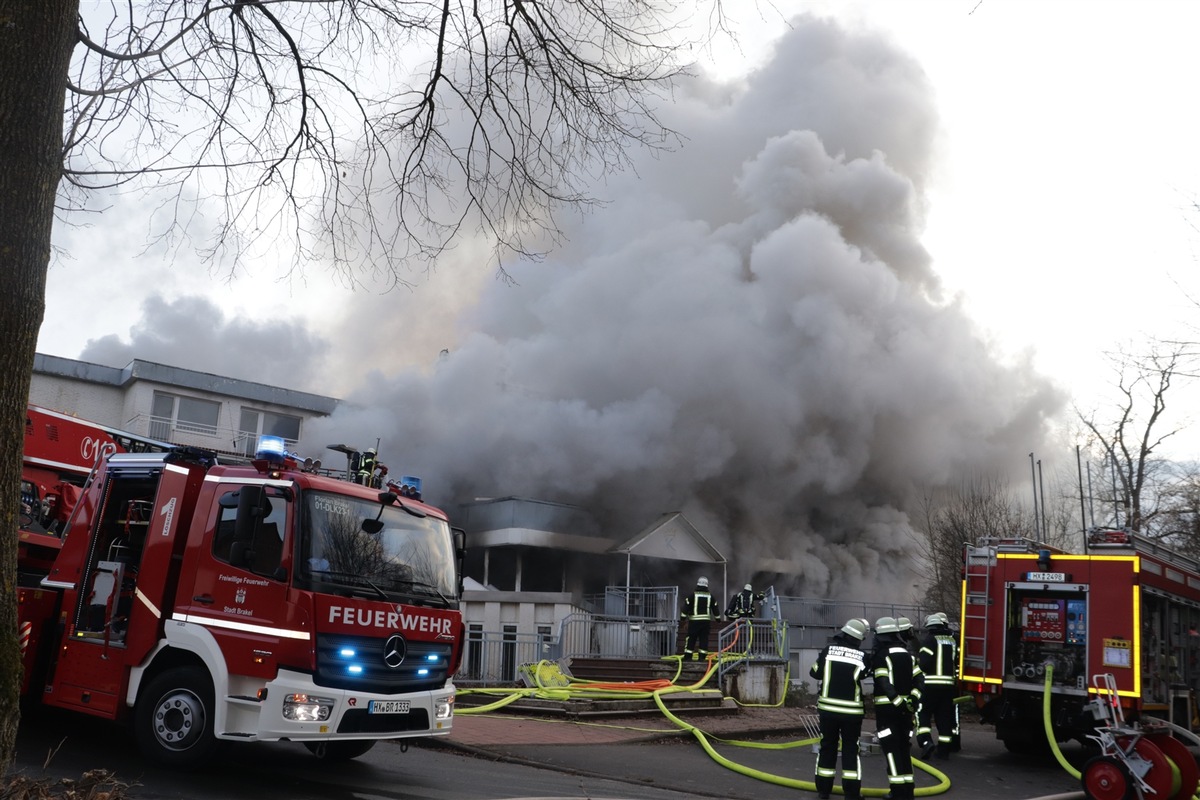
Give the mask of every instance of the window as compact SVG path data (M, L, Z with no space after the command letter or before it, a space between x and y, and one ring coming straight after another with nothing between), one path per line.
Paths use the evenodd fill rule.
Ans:
M281 437L291 446L300 439L301 417L247 408L242 408L240 416L239 433L239 450L250 457L254 454L259 437L265 435L272 435Z
M218 402L191 397L172 395L155 391L152 403L150 431L151 438L172 441L172 432L216 436L220 409Z
M263 498L263 515L260 522L247 531L250 539L240 542L236 537L237 500L238 490L226 492L218 508L218 515L213 534L213 557L220 561L236 565L260 575L273 576L281 564L287 522L288 500L267 488L268 497Z

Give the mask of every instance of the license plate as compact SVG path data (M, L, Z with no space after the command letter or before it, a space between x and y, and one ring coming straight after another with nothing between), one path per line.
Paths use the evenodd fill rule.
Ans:
M369 714L407 714L410 710L410 701L379 700L369 702Z

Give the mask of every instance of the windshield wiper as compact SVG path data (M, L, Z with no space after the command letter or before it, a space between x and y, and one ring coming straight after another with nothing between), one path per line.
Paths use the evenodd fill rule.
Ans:
M434 585L423 581L407 578L396 578L394 582L408 585L416 589L418 588L430 590L426 593L431 593L435 595L448 605L450 604L450 600Z
M390 601L388 595L377 585L366 577L357 573L320 569L312 569L311 571L314 575L319 574L339 578L357 586L364 584L375 592L378 598L385 601Z

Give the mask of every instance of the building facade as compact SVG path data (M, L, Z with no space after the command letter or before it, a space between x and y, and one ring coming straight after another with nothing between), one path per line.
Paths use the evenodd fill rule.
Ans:
M223 454L252 455L260 435L280 435L291 447L300 439L306 421L330 415L340 402L335 398L134 359L122 369L38 353L35 357L29 403L161 441L204 448Z

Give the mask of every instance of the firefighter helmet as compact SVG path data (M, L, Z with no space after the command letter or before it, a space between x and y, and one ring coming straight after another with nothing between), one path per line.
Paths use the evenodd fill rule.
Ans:
M949 618L945 612L938 612L937 615L940 620L942 625L949 625Z
M925 627L928 628L946 624L946 622L943 618L945 615L940 612L928 615L925 621Z
M901 616L901 617L896 618L897 630L902 633L912 629L912 622L906 617Z
M705 577L700 577L697 582L697 586L703 588L708 588L708 579Z
M744 590L747 591L752 591L752 584L748 583L744 585Z
M897 620L892 617L880 617L875 624L875 632L878 634L893 634L898 632Z
M865 620L859 618L855 618L847 621L841 629L841 632L861 641L864 639L868 631L868 627Z

